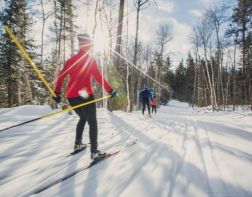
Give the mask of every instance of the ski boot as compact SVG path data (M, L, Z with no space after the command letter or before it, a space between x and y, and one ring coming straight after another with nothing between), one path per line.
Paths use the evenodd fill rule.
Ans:
M106 158L106 152L101 152L103 151L96 150L96 151L91 153L91 159L94 161L98 161L104 158L105 156Z
M74 151L77 152L78 152L86 148L87 148L87 144L83 144L82 142L78 144L75 144L74 147Z

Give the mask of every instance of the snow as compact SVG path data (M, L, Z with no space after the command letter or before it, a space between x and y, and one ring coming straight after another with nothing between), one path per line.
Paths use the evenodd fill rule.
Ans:
M172 100L167 106L162 106L151 120L141 115L140 111L128 113L118 111L112 113L104 109L98 109L99 149L109 152L121 150L118 154L97 164L91 168L81 172L62 182L57 184L34 196L110 196L114 197L121 196L159 196L170 197L175 196L202 197L206 196L221 197L225 196L242 197L252 197L252 115L251 111L227 112L214 112L198 109L191 109L187 104ZM29 196L44 186L75 171L89 164L90 160L89 148L75 156L65 157L73 148L75 133L75 126L78 120L77 116L64 113L4 131L0 133L0 196ZM48 106L21 106L9 109L0 109L0 129L52 112ZM84 132L84 142L88 144L88 126Z

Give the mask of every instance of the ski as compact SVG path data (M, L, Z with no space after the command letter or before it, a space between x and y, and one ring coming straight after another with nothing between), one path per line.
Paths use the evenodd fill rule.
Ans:
M81 172L86 170L97 164L106 159L118 154L121 150L119 150L109 153L107 153L106 156L98 160L88 163L82 167L67 175L63 177L57 179L40 188L34 189L36 190L28 194L30 195L28 196L40 193L46 190L59 183L61 183L66 180ZM137 142L137 140L135 140L130 143L131 144L127 144L128 147L135 145Z
M57 184L62 182L72 177L77 174L90 168L98 163L119 153L122 150L120 150L110 153L106 154L106 156L103 156L105 157L98 159L100 160L96 160L91 162L87 165L86 165L81 168L80 168L64 177L58 179L54 181L53 182L46 185L45 186L38 189L32 193L33 194L31 195L40 193L42 192Z
M66 156L67 157L71 157L69 156L75 155L81 152L87 148L88 147L82 147L81 149L77 150L75 150Z

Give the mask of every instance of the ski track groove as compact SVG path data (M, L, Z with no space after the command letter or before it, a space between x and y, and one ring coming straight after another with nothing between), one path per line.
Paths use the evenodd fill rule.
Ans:
M212 158L212 160L214 163L216 170L217 168L218 174L221 178L222 176L221 171L218 164L217 163L214 155L214 151L211 140L209 134L209 132L206 126L204 126L207 138L207 142L209 146ZM227 191L226 187L225 190Z
M62 165L65 165L59 170L54 173L50 173L53 175L47 177L47 179L43 179L43 183L39 184L42 185L42 186L37 187L34 189L33 190L33 191L39 189L37 188L41 188L42 187L44 183L44 182L48 182L48 179L55 175L56 174L58 175L61 171L65 170L68 166L68 163ZM123 131L128 134L130 133L124 131L126 131L126 129L119 129L122 131ZM117 137L115 136L122 134L118 132L118 134L112 136L115 137ZM125 138L120 139L120 141L121 142L125 140ZM108 141L112 138L108 137L108 140L104 140L104 141ZM76 158L76 160L80 160L82 158ZM118 130L118 128L121 128L119 127L116 127L116 130ZM130 137L130 135L128 135L128 140ZM111 146L109 143L107 146ZM29 193L31 193L30 191ZM127 137L126 138L127 140ZM119 142L118 143L119 145ZM114 147L114 144L113 145Z
M106 113L104 117L97 117L102 122L98 122L99 127L107 129L112 129L112 133L98 133L104 136L99 143L110 149L116 146L125 145L132 138L136 139L138 148L142 153L140 162L133 164L134 168L124 180L114 185L110 184L111 189L106 189L107 196L119 196L125 193L132 183L137 179L144 168L153 168L152 164L147 165L164 153L171 161L171 165L169 165L169 169L164 172L160 178L164 180L169 180L170 185L164 184L159 185L160 191L156 190L158 195L171 197L181 193L186 194L187 187L190 182L188 178L186 184L180 182L179 175L184 175L190 156L192 149L196 155L202 170L205 193L208 197L223 196L235 196L241 194L230 187L228 183L223 180L221 170L222 165L218 165L218 153L215 148L222 145L210 140L214 138L214 133L211 135L211 127L207 123L213 121L210 116L208 122L200 122L200 115L187 118L186 114L180 113L176 116L167 116L164 110L160 118L144 119L140 114L116 113ZM62 162L58 161L69 154L60 155L55 158L48 158L49 162L44 165L40 168L36 163L31 169L25 168L16 175L14 171L13 177L6 174L7 177L0 178L0 185L4 185L14 180L19 179L23 180L23 177L31 179L33 175L46 173L35 179L39 184L31 184L32 187L25 191L21 196L25 196L40 188L49 181L53 182L55 177L57 179L66 175L71 167L71 163L74 163L74 171L89 163L85 152L81 156L77 155L69 157L68 161ZM59 132L47 133L46 126L37 131L33 132L18 141L19 146L25 141L33 138L34 135L40 135L45 132L46 135L32 142L33 144L29 146L34 147L41 142L44 144L44 148L50 149L54 143L53 140L47 147L43 142L49 139L56 138ZM31 153L37 156L28 162L36 162L40 161L45 163L43 157L46 154L36 154L39 150L33 150L30 152L23 149L14 153L10 151L10 153L0 157L0 159L13 159L26 156L20 159L28 164L27 158ZM239 155L244 154L245 159L251 161L251 154L234 149L228 146L228 151L234 155ZM15 168L16 162L12 160L10 169ZM19 135L18 131L14 130L14 137ZM99 177L103 170L99 171L95 174ZM49 125L55 125L57 121L53 121ZM81 165L77 160L84 159ZM113 146L109 141L114 138ZM110 125L105 121L111 119ZM169 150L162 154L164 148ZM61 132L60 135L64 135L68 132ZM10 147L16 147L17 145L10 144ZM137 157L137 153L133 152L133 156ZM123 151L124 146L118 147ZM157 165L162 165L162 162L158 162ZM120 161L120 156L115 159ZM71 117L67 122L74 119ZM3 133L2 137L5 137L5 133ZM114 164L114 159L110 162ZM236 185L240 185L236 180ZM58 126L55 130L59 130ZM77 176L83 174L79 173Z
M134 172L131 173L132 175L128 177L126 181L123 182L122 186L119 186L119 188L120 189L116 189L117 192L115 196L119 196L126 190L128 185L140 174L141 170L142 169L148 164L148 160L149 161L154 157L161 151L162 147L161 143L155 143L155 141L148 145L152 146L147 151L145 155L142 160L142 162L139 162L137 167L134 168ZM161 137L162 139L166 137L170 134L168 133ZM115 187L112 187L111 193L113 190L113 192L115 191ZM153 154L153 150L155 150L155 154ZM110 192L109 195L107 196L110 196ZM118 186L116 187L118 188ZM114 196L114 193L113 194Z
M13 177L12 175L8 180L1 179L4 181L0 183L3 184L7 184L7 183L16 179L21 178L25 176L29 176L36 171L41 171L41 173L45 171L48 171L48 168L50 171L51 167L49 166L54 165L52 166L62 165L62 168L58 170L56 170L49 174L53 174L52 176L48 176L49 179L56 174L58 174L68 166L68 162L64 162L66 164L62 164L63 162L60 162L58 165L58 161L67 156L68 154L69 153L65 153L61 155L60 155L56 158L50 162L45 165L44 165L41 167L34 166L33 169L29 169L21 172ZM29 155L26 150L23 150L21 155L20 154L20 151L12 154L11 157L11 158L15 158L18 156L26 155ZM75 161L82 158L73 156L70 158L74 158L76 159L72 161ZM109 135L106 140L102 140L105 141L109 141L111 138ZM120 135L120 133L117 133L115 136L114 134L112 138L118 136L116 135ZM49 134L50 136L54 136L56 134ZM30 145L35 147L37 146L35 143L34 145ZM107 145L103 147L110 146L111 145ZM1 157L7 157L7 155L3 156ZM37 161L39 160L35 159L33 160ZM45 138L47 139L48 137L46 136ZM118 142L116 146L120 143ZM46 178L42 180L47 180ZM18 154L20 155L15 156L17 154ZM123 141L123 139L120 140ZM44 159L42 158L41 158L42 160ZM80 154L82 154L81 152Z
M134 123L132 124L129 123L130 118L126 123L120 116L113 114L113 117L117 119L118 125L118 126L122 127L119 129L122 131L124 131L129 134L129 138L130 136L134 136L136 139L140 139L138 141L148 149L150 148L148 148L151 142L152 143L158 142L159 144L158 139L159 139L165 136L171 132L172 131L165 131L165 132L160 134L157 138L151 139L143 132L142 131L143 129L131 126L136 124L136 117L134 117ZM129 129L121 129L124 128L127 128L132 127L131 133L131 135L127 130ZM149 143L144 143L141 137L145 138ZM138 120L141 124L142 122L143 121L138 119ZM140 135L140 137L135 137L138 135ZM144 131L148 133L150 131ZM118 122L119 120L121 123L121 124ZM156 124L155 127L157 127ZM139 125L141 125L140 123ZM153 123L152 125L154 125ZM122 126L123 124L123 128ZM166 127L165 129L167 129ZM147 137L144 137L145 136Z
M196 145L198 148L200 154L199 154L204 168L207 178L207 187L208 189L207 194L208 192L208 195L211 190L210 184L209 181L209 172L208 172L206 163L204 157L203 151L201 145L199 136L197 127L195 121L192 120L193 125L194 129L195 135L194 141Z
M60 172L64 170L65 170L69 167L69 163L64 164L64 166L59 170L55 172L57 173L49 173L52 174L48 176L40 182L40 185L36 187L34 187L30 190L21 196L26 196L34 193L34 192L39 190L45 186L43 185L47 185L48 181L53 182L58 179L66 176L69 174L74 173L72 172L76 171L84 166L89 164L90 162L90 160L87 160L85 156L85 155L81 157L85 157L85 160L83 160L81 166L78 167L78 169L75 169L65 175L60 176L56 176L55 180L53 179L50 180L51 177L55 177L55 175L59 175L60 173L62 174L64 174ZM81 160L81 158L77 158L73 161L80 160ZM56 183L58 184L51 186L53 187L61 183L60 181L59 183ZM47 190L51 188L50 186L49 188L43 191L42 193ZM70 164L74 162L69 160ZM74 174L73 178L75 176ZM70 180L72 177L69 179ZM76 154L75 156L77 156Z
M135 177L137 177L140 172L148 162L149 161L159 153L163 150L163 145L167 146L170 144L163 144L163 139L168 138L171 133L172 133L170 127L175 122L170 122L168 126L164 125L160 126L160 124L156 122L150 121L147 122L153 127L150 128L156 128L154 127L162 128L162 130L165 130L165 134L164 132L163 134L158 136L157 139L152 139L152 141L147 144L143 143L141 140L137 141L142 143L140 144L144 144L144 146L149 147L147 151L148 151L140 163L138 164L137 169L127 180L125 184L125 181L124 184L129 185L133 181ZM125 185L120 187L119 188L116 196L118 196L124 192L127 188ZM183 150L184 148L184 154L182 155L185 155L185 151L184 142L187 138L187 135L184 135L181 143ZM134 120L135 120L133 125L138 125L136 120L137 118L139 123L143 121L140 117L136 116ZM120 120L123 125L124 124L122 118L117 115L113 115ZM179 166L175 164L178 162L175 162L173 166L178 170L175 171L179 171L180 167L176 167ZM140 132L143 130L135 128L136 131ZM169 172L167 172L165 176L169 176ZM115 191L115 186L114 189L110 191ZM153 150L155 150L155 154L154 155ZM129 126L125 125L127 129L127 127ZM168 133L167 129L169 129ZM176 175L176 173L173 174Z
M173 161L173 168L171 169L172 173L172 177L169 191L167 196L173 196L174 189L173 191L173 189L176 184L177 180L177 175L178 177L179 173L185 164L185 160L187 152L186 151L186 146L185 146L187 139L187 122L185 119L184 126L185 126L183 130L183 128L181 128L181 131L185 131L183 133L184 135L182 136L181 147L183 151L182 156L176 155L176 159L174 163ZM179 163L178 164L178 165L175 164Z
M231 194L227 187L225 183L221 178L222 177L223 177L220 169L218 163L217 165L217 160L215 159L213 147L209 134L209 130L207 126L205 124L201 123L201 124L204 129L205 134L207 138L206 137L207 141L206 141L209 147L208 146L210 153L211 151L211 160L213 165L216 170L215 172L217 172L217 176L220 177L221 186L218 185L218 189L221 189L221 191L217 191L218 193L222 193L228 196L240 196L240 195L238 192L237 194L232 193L235 192L233 190L232 192ZM216 191L213 190L215 189L211 189L210 193L211 195L215 195ZM237 185L239 185L238 182Z
M207 177L208 187L209 189L207 193L210 196L215 196L216 194L217 193L215 192L224 194L228 196L234 196L230 193L229 193L227 187L226 189L226 185L221 178L222 176L221 171L218 164L217 165L216 159L214 155L214 151L213 148L209 134L208 128L202 123L200 123L201 127L199 126L197 127L195 121L193 121L193 123L197 129L198 128L202 128L201 136L203 140L202 142L199 140L200 136L196 130L197 134L199 143L201 149L202 155L204 162L206 170L208 176ZM217 179L219 178L222 185L218 185L218 188L212 186L212 185L209 181L210 178L211 180L211 177L209 177L209 170L207 164L210 165L212 164L212 167L214 167L215 171L214 171L218 177L215 178ZM211 154L204 154L202 148L202 144L208 149L204 151L210 152L209 153ZM216 189L220 189L222 191L215 191ZM211 163L207 162L206 161L206 160L211 161ZM210 171L213 172L213 170ZM208 157L210 158L205 158Z
M75 178L83 173L87 173L87 170L91 168L86 168L84 169L83 169L77 173L70 177L49 187L41 192L41 194L46 191L49 190L54 187L57 187L57 185L68 183L66 182L69 181L73 178ZM89 165L90 163L90 161L86 161L83 165L79 166L79 168L70 173L67 174L67 175L57 178L57 179L66 177L68 174L72 174L73 172L77 171L82 168ZM116 157L119 153L113 156L102 161L104 164L104 162L108 162L108 160L111 160L111 164ZM120 152L124 152L122 151L126 148L130 148L130 147L135 145L136 144L132 144L130 145L122 146L119 148ZM98 172L97 170L95 175L99 177L99 175L104 173L100 167L99 171ZM31 192L29 192L29 194L34 193L34 192L39 190L43 187L42 186L40 187L35 189ZM93 169L98 168L99 168L99 165L96 165L96 164L92 166ZM54 182L54 181L55 180L51 181ZM40 195L40 192L39 193Z

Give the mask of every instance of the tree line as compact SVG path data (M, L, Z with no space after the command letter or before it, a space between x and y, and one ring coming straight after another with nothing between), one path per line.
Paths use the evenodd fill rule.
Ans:
M246 0L238 0L237 5L232 11L231 17L227 17L228 8L227 4L206 10L198 24L194 28L192 39L194 47L194 58L192 59L189 57L187 62L189 66L186 68L191 70L190 72L194 73L194 78L190 81L192 93L190 101L192 105L206 106L211 105L213 110L225 109L226 107L231 105L234 111L237 105L250 105L252 110L252 77L251 52L252 10L252 1Z
M232 11L231 17L228 17L230 8L224 5L205 10L203 15L193 29L191 40L193 47L188 53L188 57L181 61L178 65L174 65L166 49L173 37L174 32L171 26L167 24L162 24L156 33L155 43L146 45L139 36L139 30L141 26L140 12L144 9L148 9L152 6L157 6L155 0L132 0L136 12L135 21L135 34L133 38L129 34L129 9L125 0L118 1L114 0L77 0L85 8L85 17L91 17L95 22L92 30L93 36L101 22L108 33L109 49L104 53L99 55L99 62L103 64L102 71L104 75L111 83L118 93L118 98L101 103L110 109L122 109L126 111L131 111L139 106L138 94L144 84L148 85L156 95L160 104L166 104L172 98L187 102L194 106L207 106L211 105L213 110L220 110L232 105L234 111L238 105L252 105L252 73L251 60L252 24L251 20L252 4L251 0L237 0L237 5ZM61 67L69 56L74 54L76 50L76 36L78 29L76 22L76 1L68 0L42 0L38 1L24 0L6 0L0 14L0 23L8 26L17 37L20 42L52 87L55 79ZM22 57L14 44L10 39L8 34L1 29L0 33L0 107L10 107L28 104L51 104L50 94L29 65ZM36 22L34 18L40 21L40 45L35 45L32 32ZM95 85L97 97L102 96L101 88ZM51 33L49 38L45 36L45 31L49 29ZM88 11L93 8L93 12Z

